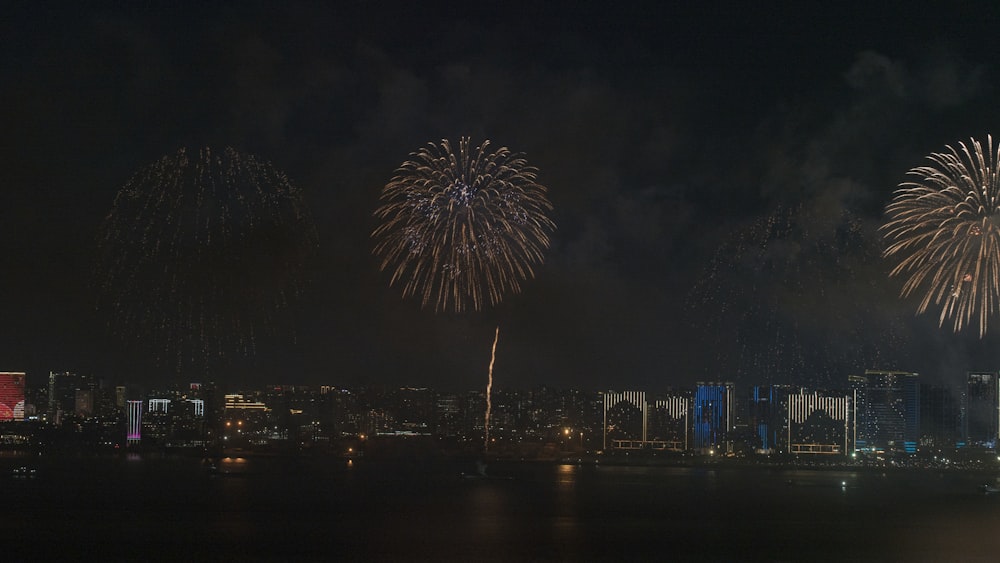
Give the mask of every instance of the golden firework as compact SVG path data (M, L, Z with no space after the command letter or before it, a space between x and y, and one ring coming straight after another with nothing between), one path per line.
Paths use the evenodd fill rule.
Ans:
M987 136L986 151L979 141L972 139L969 145L959 142L958 149L947 146L948 152L929 154L930 165L913 168L907 174L915 179L900 184L886 210L886 223L880 228L887 244L883 256L897 261L889 275L906 277L900 294L905 297L918 292L923 294L918 306L918 314L933 306L940 307L939 325L950 319L956 332L978 320L980 338L986 333L989 319L998 309L998 291L1000 287L1000 172L1000 152L994 152L992 137Z
M461 312L469 307L479 311L486 304L497 305L508 292L519 293L521 281L534 276L533 266L541 263L555 224L547 217L552 207L546 196L547 189L536 181L536 169L527 165L523 157L504 148L489 151L489 140L471 151L469 138L462 137L455 152L447 139L439 145L432 143L412 154L382 191L381 204L374 214L381 222L371 235L375 241L374 254L381 259L380 269L392 271L390 285L402 283L404 297L419 295L423 306L433 305L435 311L450 310Z

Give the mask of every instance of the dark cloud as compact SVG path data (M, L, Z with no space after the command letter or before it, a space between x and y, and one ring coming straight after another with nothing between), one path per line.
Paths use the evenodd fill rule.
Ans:
M302 300L297 345L260 350L258 361L235 367L227 376L239 381L381 382L477 388L483 376L493 329L501 324L498 371L509 384L605 387L660 386L731 377L835 383L854 370L876 367L940 373L985 367L984 344L940 330L931 315L915 318L879 257L881 210L906 170L946 144L986 134L996 119L992 70L974 25L927 40L927 29L900 25L892 10L876 6L861 14L788 9L746 13L714 7L634 6L620 10L593 3L543 3L512 19L473 5L447 15L415 4L379 2L293 3L289 5L213 6L180 10L133 6L117 9L19 7L1 30L3 84L0 218L7 227L0 264L9 275L0 310L12 322L0 331L0 360L6 369L107 371L116 377L141 378L152 371L140 358L115 358L115 344L100 339L87 290L88 246L117 189L139 168L181 146L230 145L269 160L305 191L320 234L320 254L307 272L314 283ZM549 190L558 229L538 277L494 310L463 316L434 315L398 295L369 252L379 191L409 154L427 142L464 135L523 152ZM968 14L950 11L927 25L964 22Z

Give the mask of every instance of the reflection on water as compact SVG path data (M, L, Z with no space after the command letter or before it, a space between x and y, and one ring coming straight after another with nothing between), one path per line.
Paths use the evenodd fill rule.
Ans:
M1000 542L1000 495L985 495L977 488L987 476L956 473L785 470L762 468L615 467L601 465L491 463L485 477L465 478L475 467L452 462L383 464L336 459L228 458L216 460L220 472L212 475L200 460L125 458L31 459L39 477L28 480L6 479L2 484L7 504L18 513L0 528L0 541L27 549L26 537L60 537L60 543L32 544L33 561L72 558L136 560L154 551L163 558L275 560L593 561L618 560L733 561L994 561ZM1 476L26 461L0 457Z

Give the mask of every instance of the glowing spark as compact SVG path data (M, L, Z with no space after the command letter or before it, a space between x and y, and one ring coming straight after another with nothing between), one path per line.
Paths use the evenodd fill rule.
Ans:
M450 310L459 313L470 307L479 311L485 304L497 305L507 292L519 293L522 281L534 276L533 266L541 263L556 224L547 216L553 207L546 197L547 189L536 181L536 169L529 166L523 157L504 148L489 153L489 140L472 151L469 138L462 137L455 152L447 139L439 145L432 143L412 154L381 192L381 204L374 214L381 222L371 234L375 242L373 252L381 260L380 271L391 270L390 286L402 282L404 298L419 294L423 308L433 303L434 311ZM486 396L485 433L488 450L493 368L499 332L498 325L493 345Z
M484 450L488 452L489 446L489 432L491 412L491 392L493 381L493 369L495 360L496 350L499 334L499 326L497 326L491 352L491 359L489 364L488 377L488 383L486 389L486 408L484 420L485 432L485 443Z
M176 369L201 366L209 359L234 354L253 357L259 332L272 327L290 301L302 292L304 262L318 244L315 228L305 208L303 194L271 164L229 148L217 152L207 148L196 151L181 149L139 170L118 193L100 231L94 280L99 294L97 308L109 316L112 331L124 339L145 341L157 363Z
M435 311L450 309L460 313L469 305L477 311L486 303L497 305L507 291L518 293L521 281L534 276L533 265L542 263L542 253L549 245L549 236L556 226L547 216L552 207L546 196L546 188L536 182L536 170L521 157L504 148L488 153L489 140L472 152L469 139L462 137L455 153L446 139L439 146L432 143L417 152L397 170L397 174L382 190L380 207L374 213L382 222L371 234L376 243L372 252L381 259L380 269L392 271L390 284L403 283L403 296L420 295L423 307L433 302Z
M979 141L972 139L970 145L959 143L959 150L949 146L947 153L933 153L927 157L934 165L916 167L907 172L916 180L901 183L886 209L887 221L881 228L887 243L883 256L899 260L889 276L907 275L900 295L905 297L919 289L925 293L918 306L918 314L926 311L931 305L940 306L939 325L951 318L954 331L958 332L977 317L980 337L986 334L989 317L1000 310L1000 170L1000 151L993 153L992 138L988 136L986 153Z

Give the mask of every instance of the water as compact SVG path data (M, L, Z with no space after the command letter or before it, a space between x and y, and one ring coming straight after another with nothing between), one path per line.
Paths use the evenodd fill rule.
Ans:
M462 472L476 474L475 464L453 462L351 463L337 459L256 458L223 460L213 477L196 458L69 458L0 458L0 481L6 506L0 533L4 561L641 561L996 561L1000 547L1000 494L986 495L976 489L989 476L964 473L807 470L748 468L609 467L526 463L492 463L485 478L463 478ZM10 469L27 464L38 469L35 478L13 478Z

